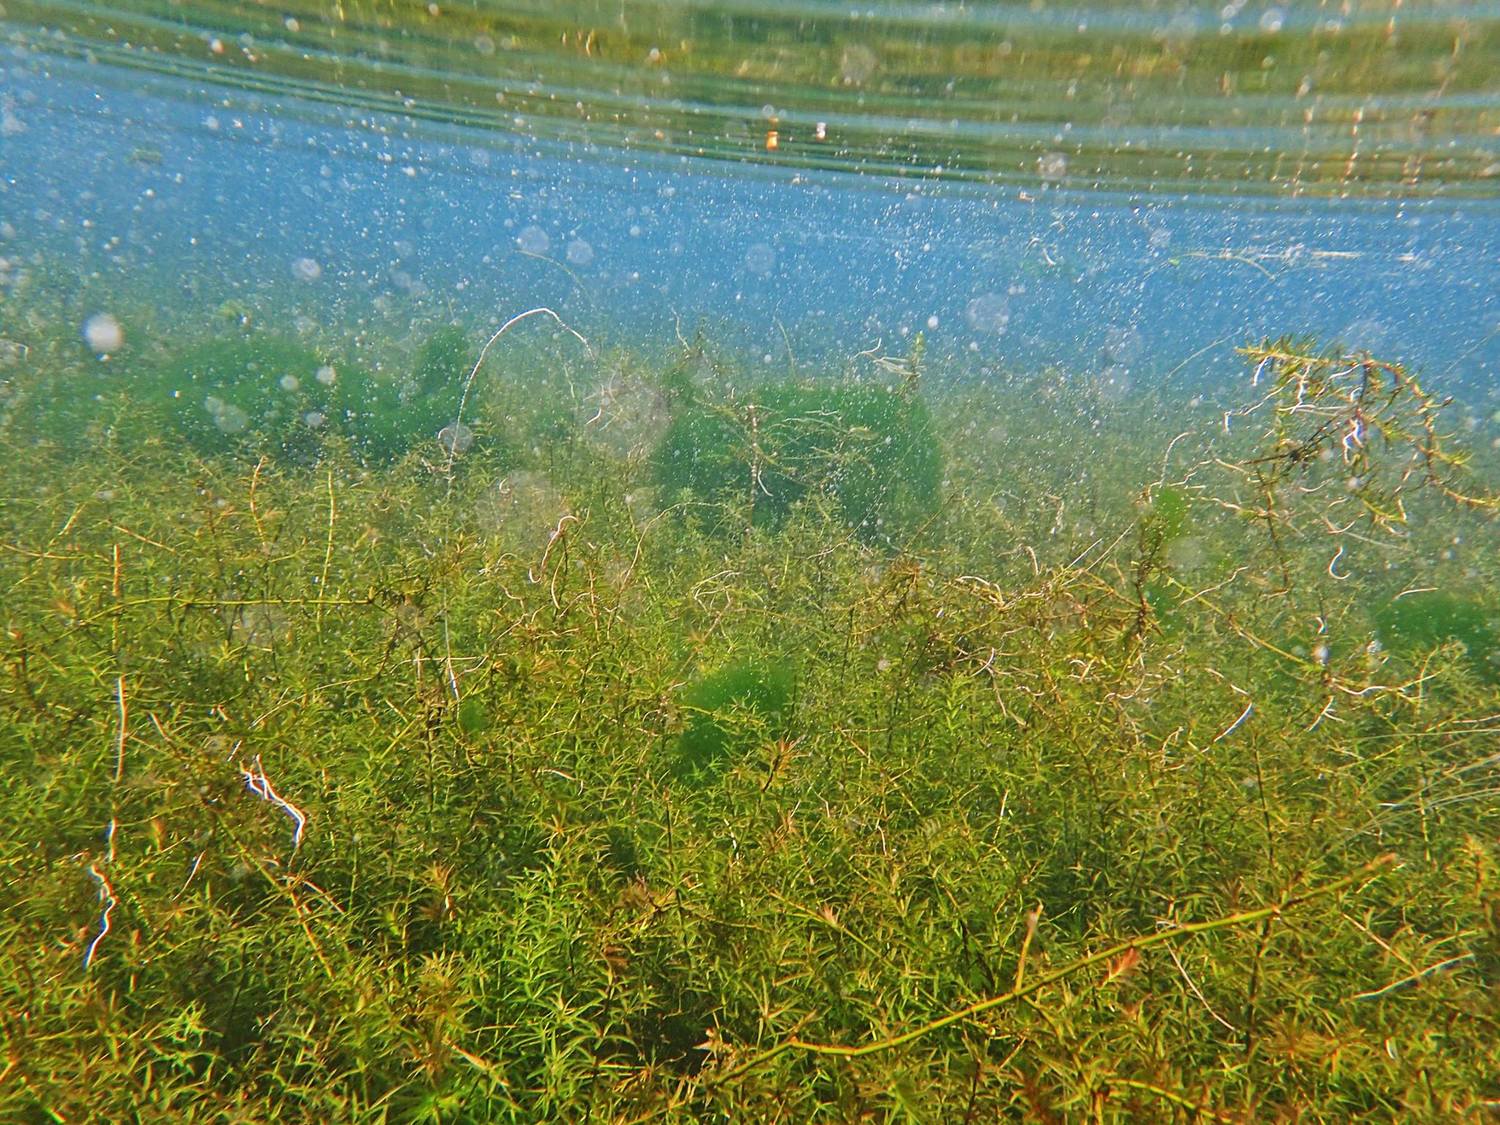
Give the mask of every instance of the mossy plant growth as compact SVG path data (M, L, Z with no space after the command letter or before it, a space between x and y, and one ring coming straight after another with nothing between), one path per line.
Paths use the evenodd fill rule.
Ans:
M207 341L182 351L154 371L138 374L126 392L204 453L234 452L264 454L293 463L312 462L330 434L341 434L377 460L391 457L397 434L397 402L394 390L376 383L368 374L294 341L259 332Z
M441 452L439 434L452 420L473 357L463 329L450 325L434 332L419 348L410 380L379 380L361 368L297 342L260 331L228 336L187 348L153 370L134 372L126 393L204 453L235 452L270 456L293 464L316 461L328 438L336 435L347 441L358 457L372 463L393 461L411 450L427 448L434 457Z
M1500 684L1500 604L1483 602L1438 589L1419 589L1396 596L1377 611L1375 617L1377 639L1393 652L1410 660L1419 660L1444 644L1458 644L1466 665L1482 680L1491 684Z
M762 656L739 658L691 683L682 693L681 704L687 714L685 727L675 744L676 772L682 776L702 781L722 769L736 751L743 751L756 740L774 741L784 736L796 678L786 660Z
M457 325L447 325L436 330L428 336L419 349L413 373L413 397L420 401L432 399L449 401L445 412L450 415L454 412L466 378L473 367L477 350L472 346L464 329Z
M1494 513L1431 488L1407 488L1408 532L1374 548L1338 530L1349 489L1260 489L1269 472L1329 471L1275 456L1284 446L1243 424L1226 444L1217 414L1196 444L1143 416L1086 489L1076 466L953 438L979 407L1056 449L1094 432L1006 392L968 386L931 402L961 486L931 533L905 553L852 535L849 513L810 491L743 535L640 511L629 499L657 470L599 443L577 443L547 502L514 510L514 535L486 531L488 476L369 464L346 442L328 442L318 469L105 432L85 451L0 427L0 887L1 1121L320 1122L1006 1120L1470 1120L1491 1110L1500 1060L1493 996L1500 965L1500 834L1492 684L1431 649L1484 639L1469 612L1500 600L1495 554L1448 562L1430 545L1493 542ZM1381 616L1391 582L1445 588L1418 625ZM1172 628L1157 628L1155 591L1172 595ZM1206 540L1199 567L1182 560L1186 540ZM1375 636L1410 655L1383 662ZM1484 493L1444 470L1454 492Z
M667 498L686 492L699 500L725 502L740 513L742 524L777 529L797 503L813 495L826 499L861 540L873 544L899 543L937 510L943 463L929 410L914 388L895 390L878 385L849 383L826 385L785 382L758 388L739 399L724 401L698 394L681 400L654 458L655 481Z

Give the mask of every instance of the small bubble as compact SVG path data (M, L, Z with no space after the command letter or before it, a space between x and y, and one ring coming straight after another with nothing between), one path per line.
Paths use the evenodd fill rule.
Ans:
M309 257L302 257L293 261L291 265L291 271L294 278L300 281L311 282L318 280L321 276L322 270L320 263Z
M1067 156L1060 152L1049 152L1038 158L1038 172L1044 182L1054 184L1063 180L1067 173Z
M330 365L323 365L318 368L315 377L318 382L325 387L329 387L333 386L336 380L336 370Z
M565 253L566 259L570 264L581 267L586 267L593 262L595 255L593 247L586 241L580 238L575 238L568 243Z
M1262 31L1269 34L1274 34L1280 32L1284 26L1286 17L1284 10L1278 7L1270 7L1260 16L1259 25Z
M550 236L539 226L533 224L525 227L519 232L516 238L516 244L523 252L539 255L545 254L550 248Z
M279 381L279 385L281 389L289 393L294 393L300 389L300 381L295 375L289 374L284 374Z
M105 354L116 352L123 344L123 330L116 318L107 313L101 313L90 317L84 324L83 335L89 347L96 353Z
M929 330L934 330L938 328L940 322L938 315L931 315L927 318L926 325Z
M317 411L309 411L303 415L303 421L305 425L312 429L318 429L323 427L327 421L327 417L324 413Z

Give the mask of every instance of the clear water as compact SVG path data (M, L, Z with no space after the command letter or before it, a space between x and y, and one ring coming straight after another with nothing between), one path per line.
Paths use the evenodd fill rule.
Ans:
M930 349L989 365L1126 363L1138 385L1206 366L1246 338L1297 332L1400 353L1410 362L1488 384L1500 353L1494 274L1499 261L1496 7L1484 4L1074 7L571 5L381 9L367 4L174 7L8 4L5 29L5 251L13 272L36 260L95 289L162 286L211 304L261 289L354 320L380 301L463 310L480 320L547 303L588 329L657 339L670 324L709 318L744 350L835 357L925 331ZM294 262L318 265L318 280L291 287Z

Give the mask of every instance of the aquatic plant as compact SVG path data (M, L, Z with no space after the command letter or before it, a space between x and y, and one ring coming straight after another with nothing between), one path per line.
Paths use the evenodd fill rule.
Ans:
M1403 591L1377 609L1374 616L1377 639L1392 651L1409 658L1422 658L1441 645L1455 643L1460 647L1464 662L1481 679L1492 684L1500 683L1500 606L1439 589L1428 588Z
M685 492L701 500L733 503L749 526L779 527L797 502L812 496L825 497L859 538L869 543L896 543L936 511L943 463L928 409L919 396L877 385L852 383L812 384L787 382L758 388L741 399L721 400L697 394L679 402L653 460L654 480L665 499Z
M1376 554L1320 518L1349 491L1273 488L1271 515L1256 478L1342 468L1281 458L1243 413L1185 439L1144 412L1088 479L1039 455L1006 463L957 428L985 403L1038 448L1082 440L1049 405L984 386L930 407L959 489L929 533L904 550L864 539L822 486L843 464L799 433L815 400L845 412L811 419L825 436L862 424L849 391L816 400L796 389L683 409L727 421L721 448L746 453L745 406L764 408L791 496L779 516L730 537L700 518L641 514L626 498L642 481L616 450L578 442L562 475L530 478L540 515L514 534L484 525L495 478L369 463L346 442L327 442L318 469L113 432L88 449L1 436L0 877L9 897L0 921L0 1120L349 1121L824 1119L1455 1120L1491 1111L1500 1051L1493 1004L1500 901L1494 687L1453 655L1500 593L1495 556L1477 553L1450 598L1388 597L1392 583L1444 573L1423 536L1493 537L1492 513L1408 481L1400 530ZM1379 453L1405 464L1410 446L1373 448L1371 477L1401 485ZM725 504L749 504L745 460ZM874 422L904 415L883 390ZM550 385L518 372L517 394ZM1369 652L1373 631L1398 657Z
M452 423L472 360L466 335L460 327L446 326L432 333L419 348L409 381L379 380L359 366L338 360L299 342L256 331L209 340L180 351L157 367L134 371L127 392L150 411L149 417L178 431L199 451L267 454L292 463L310 463L318 458L328 438L338 434L367 462L390 462L415 449L436 458L445 450L440 435ZM473 442L472 430L462 426L462 437L449 439L466 451Z
M267 454L295 463L312 462L330 434L341 434L374 459L390 459L407 432L395 389L378 383L365 372L294 341L259 332L209 340L181 351L156 369L137 374L128 390L130 397L204 453L235 451Z
M676 773L699 780L722 768L732 752L756 738L774 740L782 736L788 721L795 676L785 658L762 656L741 657L689 684L679 699L688 716L685 728L676 740Z

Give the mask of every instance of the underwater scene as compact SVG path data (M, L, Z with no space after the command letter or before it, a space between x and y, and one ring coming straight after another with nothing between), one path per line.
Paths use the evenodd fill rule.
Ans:
M1446 0L834 4L823 0L0 2L0 1122L1476 1122L1500 1120L1500 4Z

